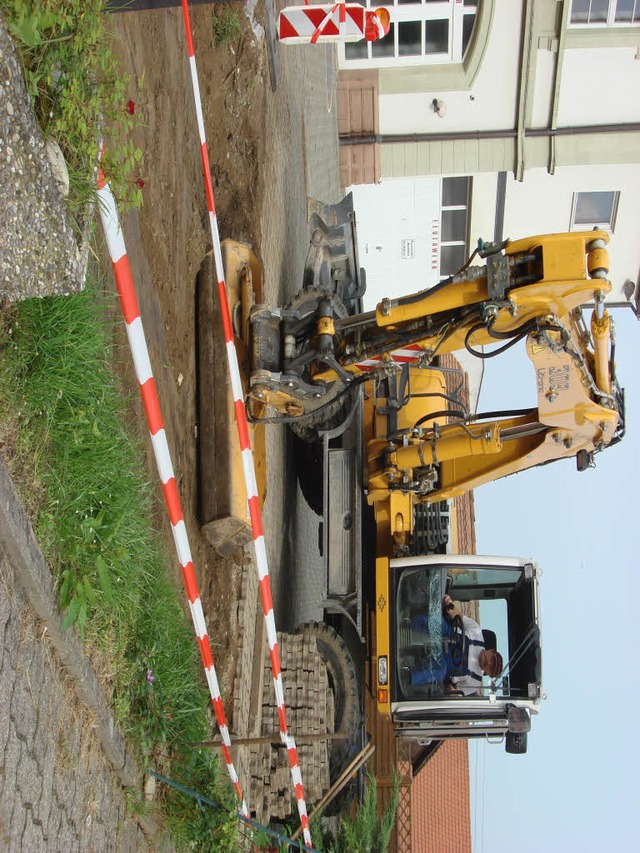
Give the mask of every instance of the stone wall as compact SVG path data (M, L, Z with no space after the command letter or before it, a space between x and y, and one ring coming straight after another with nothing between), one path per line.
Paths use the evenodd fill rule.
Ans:
M75 234L68 216L64 199L56 183L46 151L45 141L37 124L25 85L21 64L7 30L4 18L0 13L0 197L2 201L0 208L0 302L13 302L27 298L72 293L83 287L88 251L87 244Z

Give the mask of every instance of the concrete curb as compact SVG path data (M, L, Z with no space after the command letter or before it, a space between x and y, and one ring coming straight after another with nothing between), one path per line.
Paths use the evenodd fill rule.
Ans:
M0 547L5 553L30 604L45 626L50 640L59 658L74 681L78 697L95 715L96 731L105 754L124 787L140 786L141 774L128 751L124 740L119 731L91 664L81 648L80 643L73 630L62 630L63 619L54 597L52 576L4 462L0 457ZM153 832L155 827L145 820L143 830Z

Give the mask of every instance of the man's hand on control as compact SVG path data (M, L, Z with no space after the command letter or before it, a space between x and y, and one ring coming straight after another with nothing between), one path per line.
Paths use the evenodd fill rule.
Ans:
M460 611L456 608L450 595L446 594L443 599L443 607L445 614L448 619L452 619L456 616L460 616L461 615Z

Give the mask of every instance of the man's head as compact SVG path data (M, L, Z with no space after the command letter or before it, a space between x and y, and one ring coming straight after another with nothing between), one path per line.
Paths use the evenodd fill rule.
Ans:
M501 654L494 649L484 649L480 652L479 659L479 664L485 674L491 678L495 678L503 671L503 660Z

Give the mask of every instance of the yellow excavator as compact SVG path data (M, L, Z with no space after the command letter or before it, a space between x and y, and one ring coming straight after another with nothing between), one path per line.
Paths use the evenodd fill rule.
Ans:
M275 308L259 303L247 309L239 324L247 343L246 409L255 429L270 423L287 423L295 435L300 484L311 506L321 515L320 541L325 571L324 621L350 644L364 645L378 711L392 720L398 735L426 745L449 737L504 738L508 752L524 752L531 715L538 712L542 691L537 565L530 559L448 555L442 528L451 499L492 480L561 458L575 457L580 472L592 466L596 454L624 435L624 395L615 372L614 326L604 304L610 289L606 231L552 234L496 244L480 243L464 267L432 288L410 295L384 298L373 311L361 310L367 280L358 263L355 219L351 195L335 206L309 201L310 246L301 289L287 305ZM464 349L480 359L506 357L521 340L534 367L536 400L528 409L473 413L460 391L464 378L452 381L452 368L441 365L442 355ZM468 695L457 692L446 666L453 645L457 663L466 654L461 623L452 628L441 603L448 594L458 603L501 602L503 669ZM331 680L337 696L336 729L355 728L350 661L342 667L325 625L314 629L331 665ZM349 737L331 747L345 760ZM595 305L588 323L582 310L587 303Z

